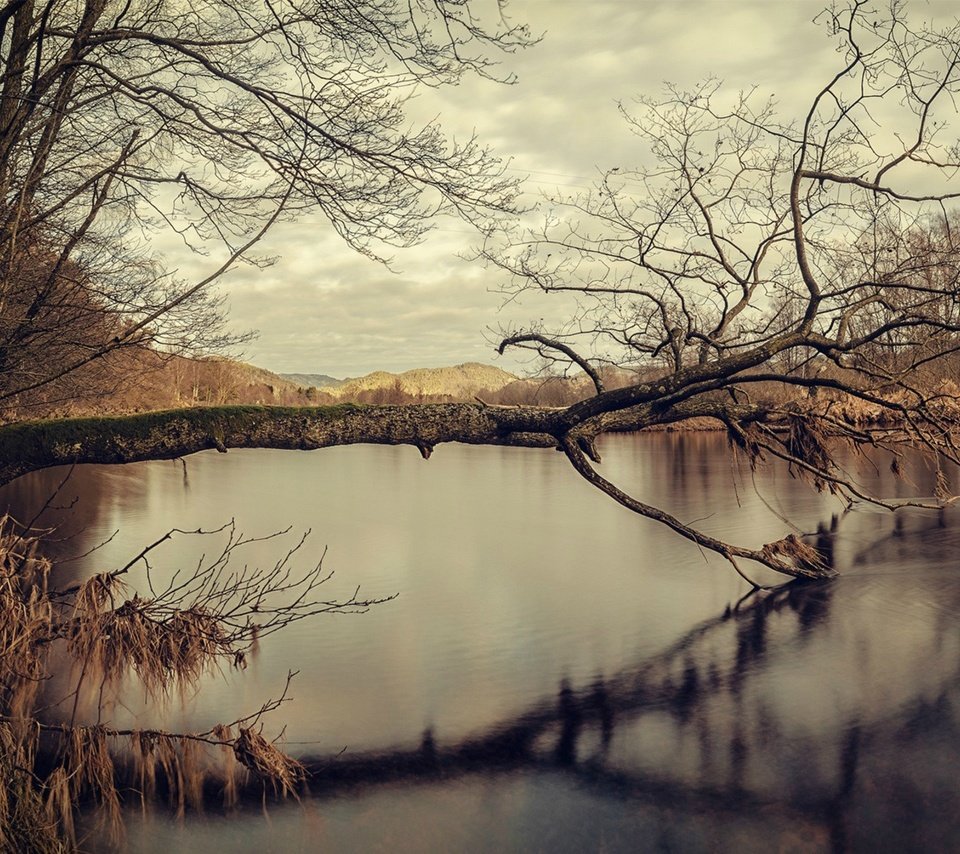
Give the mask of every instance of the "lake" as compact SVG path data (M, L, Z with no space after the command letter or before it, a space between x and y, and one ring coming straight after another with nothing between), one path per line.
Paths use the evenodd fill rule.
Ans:
M43 519L60 525L57 557L82 555L112 536L105 546L61 569L66 578L113 569L170 528L215 528L230 520L252 537L292 528L282 539L251 544L243 561L268 567L308 529L312 532L294 560L306 570L322 557L334 574L323 590L332 598L398 596L364 614L316 617L264 639L246 670L208 679L196 695L175 702L163 717L132 688L104 723L196 729L241 716L281 693L288 670L297 670L289 702L269 718L264 734L285 730L285 748L321 770L304 802L190 815L181 823L162 810L128 813L130 851L459 851L960 851L960 728L960 512L881 511L818 494L776 465L752 471L716 433L607 436L601 443L603 473L633 494L719 536L755 546L794 530L819 536L841 574L836 580L755 593L723 561L618 506L580 479L561 454L547 450L441 445L427 463L410 447L355 446L304 452L249 450L134 465L77 467ZM849 458L850 469L885 495L932 494L933 473L917 461L900 482L881 459ZM31 474L0 491L0 501L21 519L30 517L64 477L63 469ZM157 577L191 565L213 545L179 537L156 555Z

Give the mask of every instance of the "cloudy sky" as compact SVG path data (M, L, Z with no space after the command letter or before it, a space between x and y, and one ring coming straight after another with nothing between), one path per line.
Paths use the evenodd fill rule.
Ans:
M603 167L637 164L643 155L619 115L617 105L641 93L657 95L666 80L688 86L708 77L718 77L733 92L756 85L764 94L775 94L786 115L800 110L837 69L838 56L813 19L824 4L818 0L515 0L510 7L513 18L544 34L542 42L520 55L504 57L504 69L516 73L520 81L510 88L475 79L449 91L424 93L416 106L427 116L437 115L449 132L462 136L474 131L511 163L516 174L529 176L526 185L531 200L542 191L587 189ZM379 369L395 371L476 361L495 363L514 371L518 366L510 357L497 359L488 329L513 320L556 316L564 307L538 297L503 305L497 272L457 257L477 242L463 223L443 221L421 246L396 252L393 272L348 251L320 219L307 219L275 229L265 249L280 258L269 270L239 270L226 280L233 327L259 330L259 338L245 348L245 359L273 371L355 376ZM955 15L950 0L910 0L919 17Z

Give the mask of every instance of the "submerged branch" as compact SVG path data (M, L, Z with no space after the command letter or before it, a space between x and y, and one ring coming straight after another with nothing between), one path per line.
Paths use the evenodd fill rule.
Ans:
M764 545L761 549L752 549L728 544L690 526L660 509L644 503L627 494L596 472L574 438L566 438L563 443L563 449L576 471L586 480L618 503L637 514L662 523L685 538L726 558L748 582L757 587L736 565L735 558L739 557L755 561L775 571L798 578L818 579L829 577L835 574L834 570L823 564L816 550L792 535L778 541Z

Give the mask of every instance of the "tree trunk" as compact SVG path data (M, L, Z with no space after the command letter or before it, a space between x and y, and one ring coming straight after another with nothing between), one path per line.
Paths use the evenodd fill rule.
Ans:
M24 422L0 427L0 485L24 474L52 466L79 463L107 464L182 457L205 449L254 448L313 449L337 445L361 443L415 445L426 458L436 444L444 442L510 445L529 447L557 447L562 410L527 407L506 408L471 404L422 404L401 406L343 405L313 407L281 407L235 406L194 408L127 416Z

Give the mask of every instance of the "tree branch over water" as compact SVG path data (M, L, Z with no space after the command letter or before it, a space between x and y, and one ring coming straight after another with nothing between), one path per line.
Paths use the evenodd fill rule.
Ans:
M699 531L669 513L626 495L592 467L601 461L594 441L603 432L641 429L682 423L692 418L714 418L718 427L726 425L731 442L748 453L755 464L766 453L790 463L796 473L843 495L892 507L896 505L871 496L830 469L831 460L823 455L824 437L808 427L796 411L735 401L719 395L700 395L669 405L655 398L644 403L601 410L584 419L582 404L565 408L488 406L481 404L427 404L400 406L344 405L308 408L235 406L178 410L110 418L88 418L13 424L0 428L0 483L49 466L83 463L108 464L179 458L204 450L242 448L309 450L348 444L411 444L427 459L436 445L449 442L562 450L586 480L634 512L672 528L694 542L723 556L742 574L738 559L755 562L793 577L825 577L833 570L821 562L815 550L792 536L753 549L732 545Z
M836 464L837 444L868 453L885 450L896 469L906 444L926 452L938 477L930 507L952 500L946 466L960 463L957 355L960 350L960 249L952 205L959 196L956 98L960 97L960 25L912 25L901 2L882 9L853 2L824 12L816 20L838 49L837 68L793 116L753 92L729 97L714 80L687 91L674 87L621 111L644 151L636 168L610 167L586 193L552 196L541 226L514 219L516 186L501 164L472 142L447 146L431 124L413 137L401 131L405 93L395 95L393 69L406 85L453 83L465 72L494 73L485 48L511 51L530 42L527 32L502 19L483 31L460 3L414 4L409 14L372 14L382 35L372 38L329 9L325 18L278 17L269 4L248 18L225 6L222 30L196 42L192 17L179 28L136 19L128 9L113 23L96 3L78 20L61 10L31 34L32 4L11 11L14 33L5 86L11 96L28 82L42 99L33 107L6 99L8 151L31 142L31 115L60 142L57 91L73 106L85 86L105 86L94 115L135 116L154 135L117 145L116 121L105 125L94 173L76 176L89 199L72 212L68 234L86 235L114 181L136 194L122 223L129 229L156 187L175 186L197 211L167 224L233 250L281 211L320 208L348 244L375 257L379 245L417 242L428 214L445 208L483 227L481 258L505 275L507 295L563 292L579 303L568 324L552 331L539 323L504 331L499 349L521 347L585 373L597 393L564 409L463 404L295 409L239 407L7 426L0 430L0 482L50 465L175 458L201 450L249 447L308 449L351 443L412 444L426 457L442 442L560 448L586 481L621 503L733 561L743 557L789 575L827 575L811 549L786 537L750 551L713 539L669 513L623 492L598 472L597 436L606 431L644 429L704 417L716 418L752 464L775 458L820 490L893 508L903 505L866 492ZM22 246L82 190L58 181L40 145L34 171L0 173L25 199L6 212ZM222 177L200 185L201 170L170 162L150 165L162 141L235 158ZM185 104L149 58L175 62L186 80L215 81L235 98L228 110L203 87ZM345 109L332 112L270 83L294 46L296 80ZM186 303L170 293L126 319L130 330L152 325ZM137 86L108 61L114 51L143 53L145 79ZM238 103L276 128L257 143L237 131ZM39 289L46 295L73 255L71 241ZM370 126L356 102L358 86L379 121ZM632 373L616 388L602 373L612 365ZM16 323L0 372L27 332ZM7 252L9 270L34 269L25 259ZM377 48L374 61L355 63L366 47ZM337 164L343 180L329 184L329 163ZM265 164L269 193L253 178ZM480 51L466 60L460 47L472 42ZM21 79L32 55L36 69L31 81ZM321 124L319 114L342 116Z
M478 404L429 404L408 406L342 405L298 408L293 407L233 406L179 410L111 418L86 418L18 423L0 428L0 484L26 473L55 465L74 463L119 463L182 457L205 449L270 448L308 450L346 444L408 444L417 447L427 457L435 444L446 442L511 445L526 447L557 447L553 434L561 429L561 410L531 407L523 408L490 407Z

